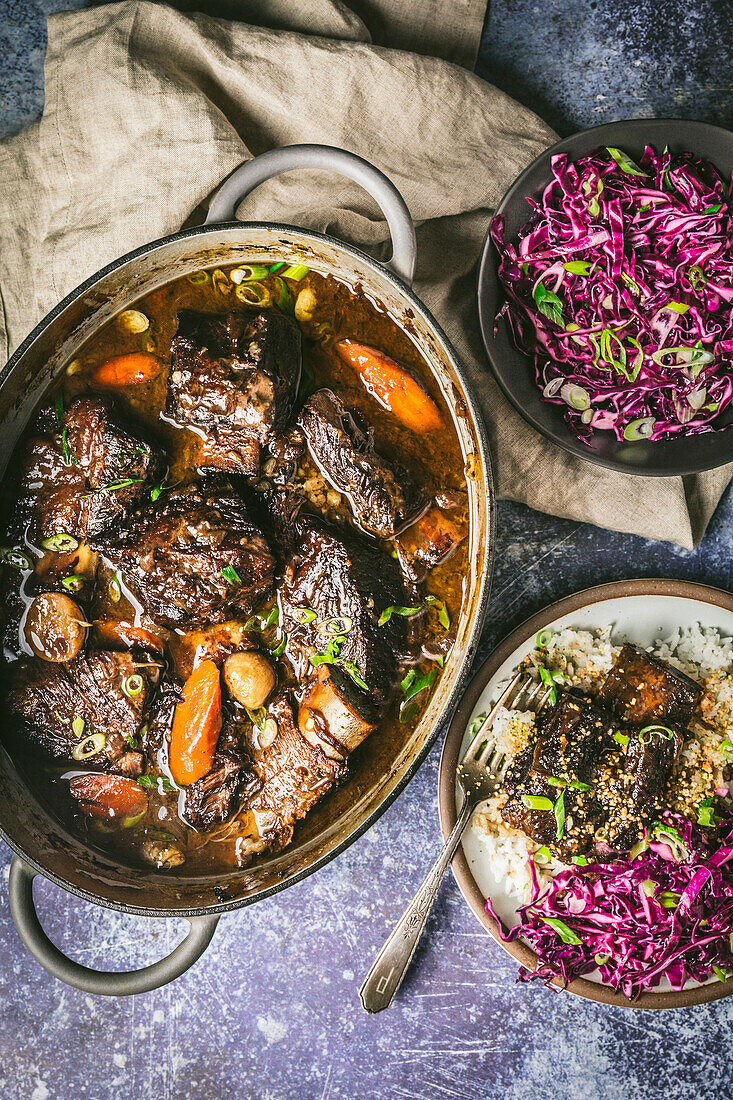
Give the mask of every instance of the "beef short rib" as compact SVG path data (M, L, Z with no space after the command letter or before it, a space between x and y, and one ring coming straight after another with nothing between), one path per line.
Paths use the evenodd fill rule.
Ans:
M297 393L301 370L300 330L294 321L278 312L206 314L186 310L179 313L177 333L172 342L171 363L167 385L166 414L179 424L194 429L203 440L203 452L199 465L204 470L216 469L247 475L257 475L260 464L260 449L287 426Z
M67 533L84 540L126 515L147 497L151 485L162 476L165 469L164 457L159 448L142 437L115 412L109 398L85 397L76 400L63 412L61 425L57 423L53 409L43 409L37 424L37 433L29 440L20 472L20 488L10 525L12 536L20 541L26 533L31 541L38 543L56 534Z
M144 511L139 511L114 531L106 531L93 545L116 567L153 620L165 626L178 627L194 624L221 622L236 612L248 612L268 593L273 580L274 560L262 533L250 520L244 501L226 482L207 481L164 492Z
M75 763L72 751L77 744L95 733L105 734L106 740L100 751L88 758L88 763L98 770L110 770L133 776L141 772L142 754L133 747L145 714L152 687L147 668L136 663L129 653L98 651L82 652L68 664L52 664L35 658L18 660L7 668L8 708L14 722L12 732L21 748L38 750L55 761ZM132 674L140 674L144 688L137 694L127 694L124 684Z
M362 424L357 413L351 412L330 389L320 389L310 397L299 414L298 425L306 437L311 454L326 478L340 492L346 495L356 520L363 529L378 537L391 539L421 507L421 497L404 471L394 468L374 451L373 432Z
M354 534L315 521L305 527L300 547L289 563L280 589L280 597L287 640L287 651L299 680L305 680L317 666L311 666L310 657L329 654L329 643L336 664L347 673L350 667L367 686L364 690L352 677L352 683L364 700L363 717L368 720L374 716L367 713L371 706L378 714L389 701L396 686L398 664L396 654L405 651L406 627L403 617L394 615L382 627L378 625L379 616L387 606L404 604L405 598L399 568L393 558Z
M691 720L703 692L700 685L664 661L650 655L637 646L625 643L599 692L599 702L610 709L625 723L638 726L660 721L685 725Z

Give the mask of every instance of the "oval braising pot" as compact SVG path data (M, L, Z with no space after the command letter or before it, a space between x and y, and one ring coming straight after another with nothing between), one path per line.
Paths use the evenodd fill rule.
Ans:
M404 327L439 383L451 413L466 465L470 515L469 573L453 651L417 729L399 744L378 728L352 760L350 778L314 809L297 828L292 844L282 852L261 858L249 868L204 876L169 875L127 864L75 837L32 795L6 751L0 748L0 833L15 852L9 880L11 910L21 936L36 959L58 978L78 988L99 994L120 995L146 991L171 981L191 965L208 945L221 913L239 908L295 883L333 858L370 826L412 777L454 704L476 649L488 596L493 537L493 494L489 452L485 431L470 385L443 332L409 287L415 266L415 235L409 212L398 191L381 172L355 155L327 146L303 145L274 150L240 167L214 196L206 223L144 246L109 265L70 294L29 334L0 375L0 474L7 468L12 450L41 397L81 344L110 318L159 285L207 266L262 259L303 263L323 274L332 274L352 285L358 283ZM39 873L80 897L114 909L149 916L189 917L192 931L170 956L145 968L126 974L93 971L65 957L45 935L33 907L32 880ZM393 259L384 265L333 237L282 224L235 222L236 206L252 189L270 177L297 168L326 168L350 177L371 193L386 216L393 242Z

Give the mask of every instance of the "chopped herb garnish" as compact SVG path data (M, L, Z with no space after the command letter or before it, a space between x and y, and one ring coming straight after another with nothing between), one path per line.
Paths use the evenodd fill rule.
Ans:
M651 724L641 728L638 735L639 740L642 744L646 744L650 743L651 739L654 734L659 734L669 741L673 736L673 730L669 727L657 724Z
M87 494L84 494L82 499L85 499L97 493L104 492L113 492L130 486L134 484L142 483L143 479L141 478L129 478L127 479L123 479L106 486L100 487Z
M623 734L620 732L615 732L613 735L613 739L622 747L627 747L631 738L627 735Z
M151 489L150 495L152 503L156 501L162 493L164 491L168 488L164 483L159 483Z
M554 806L554 814L557 826L556 840L559 841L563 838L564 833L565 819L564 791L561 791Z
M78 459L76 457L70 449L68 442L68 431L65 427L62 432L62 451L65 464L79 465Z
M364 690L369 691L368 686L361 676L356 663L348 659L341 659L338 663L341 668L347 673L356 684Z
M580 945L582 942L578 936L563 922L556 918L542 916L541 919L551 927L559 936L564 943L570 945Z
M221 574L228 583L238 587L243 583L235 568L231 565L227 565L221 569Z
M422 676L414 680L405 693L405 702L409 701L420 692L431 686L437 674L437 670L431 670Z
M402 607L391 605L383 610L378 619L378 626L384 626L391 618L394 615L409 617L419 613L422 609L422 606L410 607Z
M533 297L539 312L550 320L560 328L564 328L564 322L562 314L563 307L563 303L556 293L546 287L541 280L536 285L533 292Z
M178 789L174 785L167 777L159 777L152 775L144 775L137 778L137 783L144 788L156 789L165 793L173 793Z
M721 819L715 813L715 799L710 795L699 804L697 812L697 824L704 827L713 827L720 823Z
M416 670L411 668L401 682L401 689L404 695L414 681L417 675Z
M434 606L438 609L438 617L440 625L447 630L451 627L450 619L445 601L429 593L425 598L425 603Z
M549 811L553 809L553 805L552 800L544 796L529 795L525 794L521 796L521 801L526 808L542 811Z
M288 637L287 633L283 632L282 637L278 644L271 650L272 655L278 657L284 652L287 642Z
M302 625L306 625L313 622L317 617L316 612L307 607L298 607L292 609L291 616L296 622Z
M554 678L552 673L541 665L538 669L540 677L542 683L551 688L549 699L550 705L554 706L557 701L557 692Z

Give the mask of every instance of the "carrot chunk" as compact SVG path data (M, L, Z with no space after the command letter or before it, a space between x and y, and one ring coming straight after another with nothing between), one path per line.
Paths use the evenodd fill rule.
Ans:
M338 342L335 347L341 359L357 372L369 393L386 409L391 412L408 428L419 433L434 431L442 428L442 420L438 408L413 375L384 353L367 345L347 339Z
M147 807L147 797L144 791L134 780L108 774L90 773L73 777L70 781L70 792L79 802L81 810L89 816L106 819L135 816L142 813Z
M151 381L161 371L161 364L158 358L151 354L143 352L133 352L112 357L97 368L93 375L93 380L96 384L112 387L122 387L132 384Z
M212 660L206 659L195 668L184 685L182 702L177 705L172 726L169 759L171 773L177 784L184 786L192 784L208 773L211 769L222 722L220 671Z

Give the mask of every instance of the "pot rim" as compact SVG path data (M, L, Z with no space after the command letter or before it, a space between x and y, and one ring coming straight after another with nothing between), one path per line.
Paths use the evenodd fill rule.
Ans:
M115 902L67 882L62 876L49 872L0 826L0 838L38 874L62 889L90 903L121 912L154 918L181 918L228 913L248 906L298 884L340 855L369 829L394 802L414 776L452 715L470 673L488 604L493 571L496 507L493 469L486 427L470 380L445 332L410 286L383 263L356 246L327 234L286 223L233 220L193 226L162 237L129 251L98 270L66 295L26 336L0 372L1 388L38 338L68 306L92 289L102 279L131 262L176 242L203 237L229 230L263 230L275 233L294 233L337 248L372 268L389 281L433 331L450 361L460 383L482 468L487 494L487 527L485 545L481 559L470 564L480 578L474 621L466 642L466 652L450 693L434 725L399 782L351 833L311 864L269 887L244 898L185 909L154 908Z

